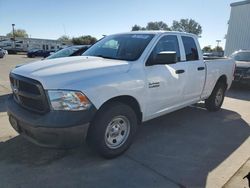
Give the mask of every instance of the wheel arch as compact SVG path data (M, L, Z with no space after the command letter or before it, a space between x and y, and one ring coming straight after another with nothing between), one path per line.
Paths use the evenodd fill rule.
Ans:
M137 117L138 123L139 125L142 121L142 111L139 103L136 98L132 97L134 96L126 95L120 95L122 96L118 96L111 98L102 104L98 110L98 111L105 107L106 106L114 102L119 102L127 105L131 107L135 112Z
M223 74L223 75L220 76L217 81L215 85L215 87L218 83L222 83L225 84L226 88L228 87L227 78L227 76Z

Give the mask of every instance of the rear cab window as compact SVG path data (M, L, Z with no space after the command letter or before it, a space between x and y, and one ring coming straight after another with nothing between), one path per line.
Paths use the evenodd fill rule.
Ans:
M199 55L197 46L194 39L192 37L186 36L181 36L184 48L185 51L186 61L194 61L199 60Z

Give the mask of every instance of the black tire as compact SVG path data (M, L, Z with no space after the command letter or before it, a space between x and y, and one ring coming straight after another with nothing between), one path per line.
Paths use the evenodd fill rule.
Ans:
M225 95L226 88L226 84L223 82L218 82L214 88L212 92L212 93L209 98L205 100L205 106L208 111L216 111L220 110L221 107L223 103ZM221 94L221 98L218 99L219 91Z
M118 102L115 102L108 104L101 108L98 112L90 126L88 131L87 140L88 144L102 156L106 158L112 158L116 157L120 155L128 149L132 142L138 127L137 122L137 117L133 109L129 106L125 104ZM124 137L123 142L119 145L114 148L110 148L112 144L118 144L119 142L114 139L111 145L109 141L113 139L113 135L111 136L112 133L109 134L111 127L113 132L113 128L116 124L114 122L115 120L119 120L119 130L117 130L119 136ZM126 125L128 121L130 127L128 131L122 133L120 122L123 127L125 121ZM123 122L122 124L119 118L124 118ZM126 136L123 134L126 133Z

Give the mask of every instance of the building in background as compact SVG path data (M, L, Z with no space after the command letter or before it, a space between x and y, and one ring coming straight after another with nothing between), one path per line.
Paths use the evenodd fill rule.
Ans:
M57 40L44 39L30 38L25 38L17 37L16 36L15 41L12 39L8 37L4 36L0 36L0 48L7 49L5 50L11 51L22 52L26 52L31 49L41 49L48 51L52 51L57 50L68 44L65 44Z
M248 1L244 1L233 3L231 5L231 10L230 19L228 25L228 31L226 36L225 55L227 56L231 55L234 51L242 49L245 49L250 50L250 0L246 0Z

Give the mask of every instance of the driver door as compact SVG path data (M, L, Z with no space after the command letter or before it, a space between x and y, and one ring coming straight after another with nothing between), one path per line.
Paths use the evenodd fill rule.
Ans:
M186 70L187 72L187 67L185 62L181 62L180 47L180 39L177 35L169 35L165 35L160 38L151 53L146 63L145 72L146 70L147 89L146 112L147 120L161 115L166 113L183 104L184 100L183 94L187 78ZM177 56L177 63L171 64L154 64L154 59L161 51L171 51L171 52L175 51Z

